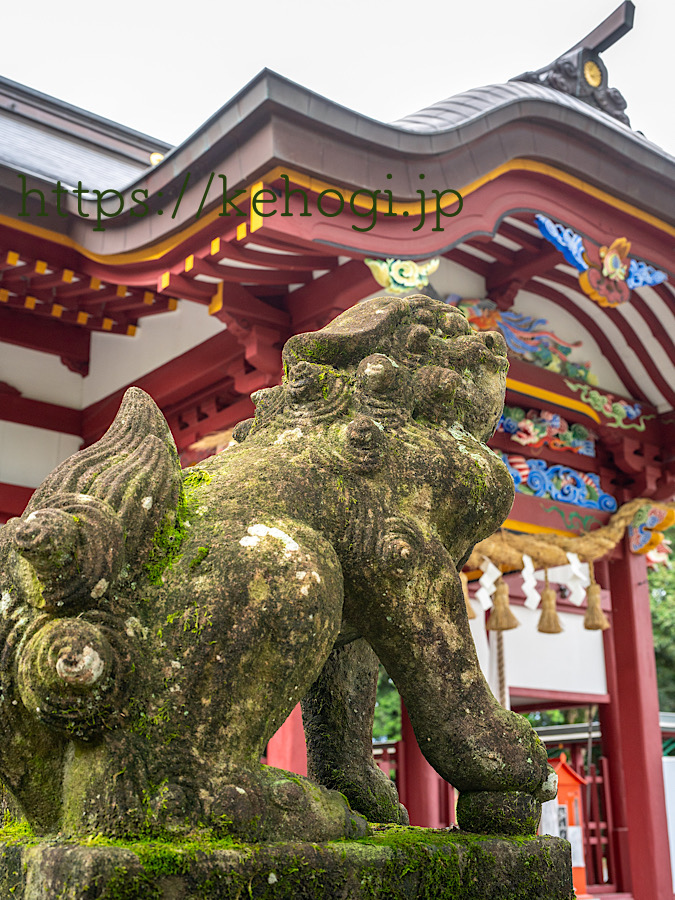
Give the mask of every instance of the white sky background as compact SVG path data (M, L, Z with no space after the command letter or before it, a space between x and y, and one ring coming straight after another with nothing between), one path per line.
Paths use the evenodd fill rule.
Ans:
M619 5L619 0L378 0L340 0L333 2L250 0L171 0L149 3L139 0L14 0L3 5L1 75L171 143L180 143L265 66L339 103L379 120L390 121L472 87L503 82L525 71L541 68L576 43ZM636 0L634 29L603 55L610 83L625 95L632 126L675 156L675 117L673 113L675 0Z

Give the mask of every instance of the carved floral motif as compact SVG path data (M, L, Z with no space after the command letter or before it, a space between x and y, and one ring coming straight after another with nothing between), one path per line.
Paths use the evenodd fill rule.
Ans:
M546 445L554 450L572 452L584 456L595 457L595 435L582 425L576 423L571 425L559 415L546 410L525 412L522 408L505 406L497 431L506 434L515 442L533 449Z
M663 531L675 524L675 510L661 506L643 506L636 513L628 529L629 542L631 551L638 554L649 554L655 551L665 554L666 558L670 551L669 547L664 538Z
M387 290L397 294L408 293L412 290L424 287L429 284L429 276L439 268L440 258L434 258L424 263L419 263L415 261L387 258L386 260L372 259L365 259L364 261L371 271L377 283Z

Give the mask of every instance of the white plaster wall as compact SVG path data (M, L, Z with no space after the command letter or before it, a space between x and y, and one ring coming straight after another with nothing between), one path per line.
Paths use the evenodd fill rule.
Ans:
M520 623L520 627L504 632L504 644L507 667L508 685L515 687L580 693L605 694L607 690L602 632L583 629L583 615L560 612L559 617L564 630L559 634L544 634L537 631L540 610L533 611L523 606L514 606L513 611Z
M97 332L92 334L89 375L85 378L68 370L56 356L0 342L0 379L18 389L25 398L81 409L105 397L109 394L214 336L225 329L224 323L208 315L207 307L181 300L175 311L140 320L137 334L133 337Z
M484 298L486 293L485 282L485 277L471 271L455 262L442 258L438 270L431 276L430 280L437 293L443 298L451 294L456 294L463 298ZM424 288L419 292L424 294Z
M477 653L480 667L486 679L489 679L490 657L490 653L485 624L485 615L479 603L475 600L471 600L472 607L476 613L476 617L469 620L470 627Z
M0 380L9 384L17 389L27 398L74 408L81 408L84 388L84 379L79 375L68 370L57 356L5 343L0 343ZM0 410L2 403L2 398L0 394Z
M79 449L81 441L78 437L35 427L0 421L0 481L7 483L29 487L37 487L46 476L61 462Z
M207 307L186 301L181 301L175 311L139 320L137 334L133 337L96 332L92 335L90 369L88 377L84 380L82 405L85 407L107 396L114 391L182 354L224 330L224 324L208 314Z

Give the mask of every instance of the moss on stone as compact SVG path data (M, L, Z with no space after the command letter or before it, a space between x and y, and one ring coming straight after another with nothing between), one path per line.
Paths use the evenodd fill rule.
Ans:
M13 883L15 900L39 900L35 894L26 890L39 866L41 883L55 899L84 900L94 896L107 900L236 900L244 897L260 900L398 900L573 900L568 843L554 838L499 838L385 825L366 839L319 844L297 843L247 845L230 839L218 840L206 833L176 842L168 840L114 840L97 835L76 843L45 842L36 846L32 837L20 835L10 827L0 832L0 886Z

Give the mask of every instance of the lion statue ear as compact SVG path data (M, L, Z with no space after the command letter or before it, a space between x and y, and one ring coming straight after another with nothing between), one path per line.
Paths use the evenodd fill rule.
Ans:
M289 368L302 361L328 365L338 369L359 363L362 358L382 348L382 352L386 352L390 337L408 312L409 305L404 299L393 297L381 297L355 306L347 310L322 329L316 332L295 335L288 340L283 349L284 366Z

